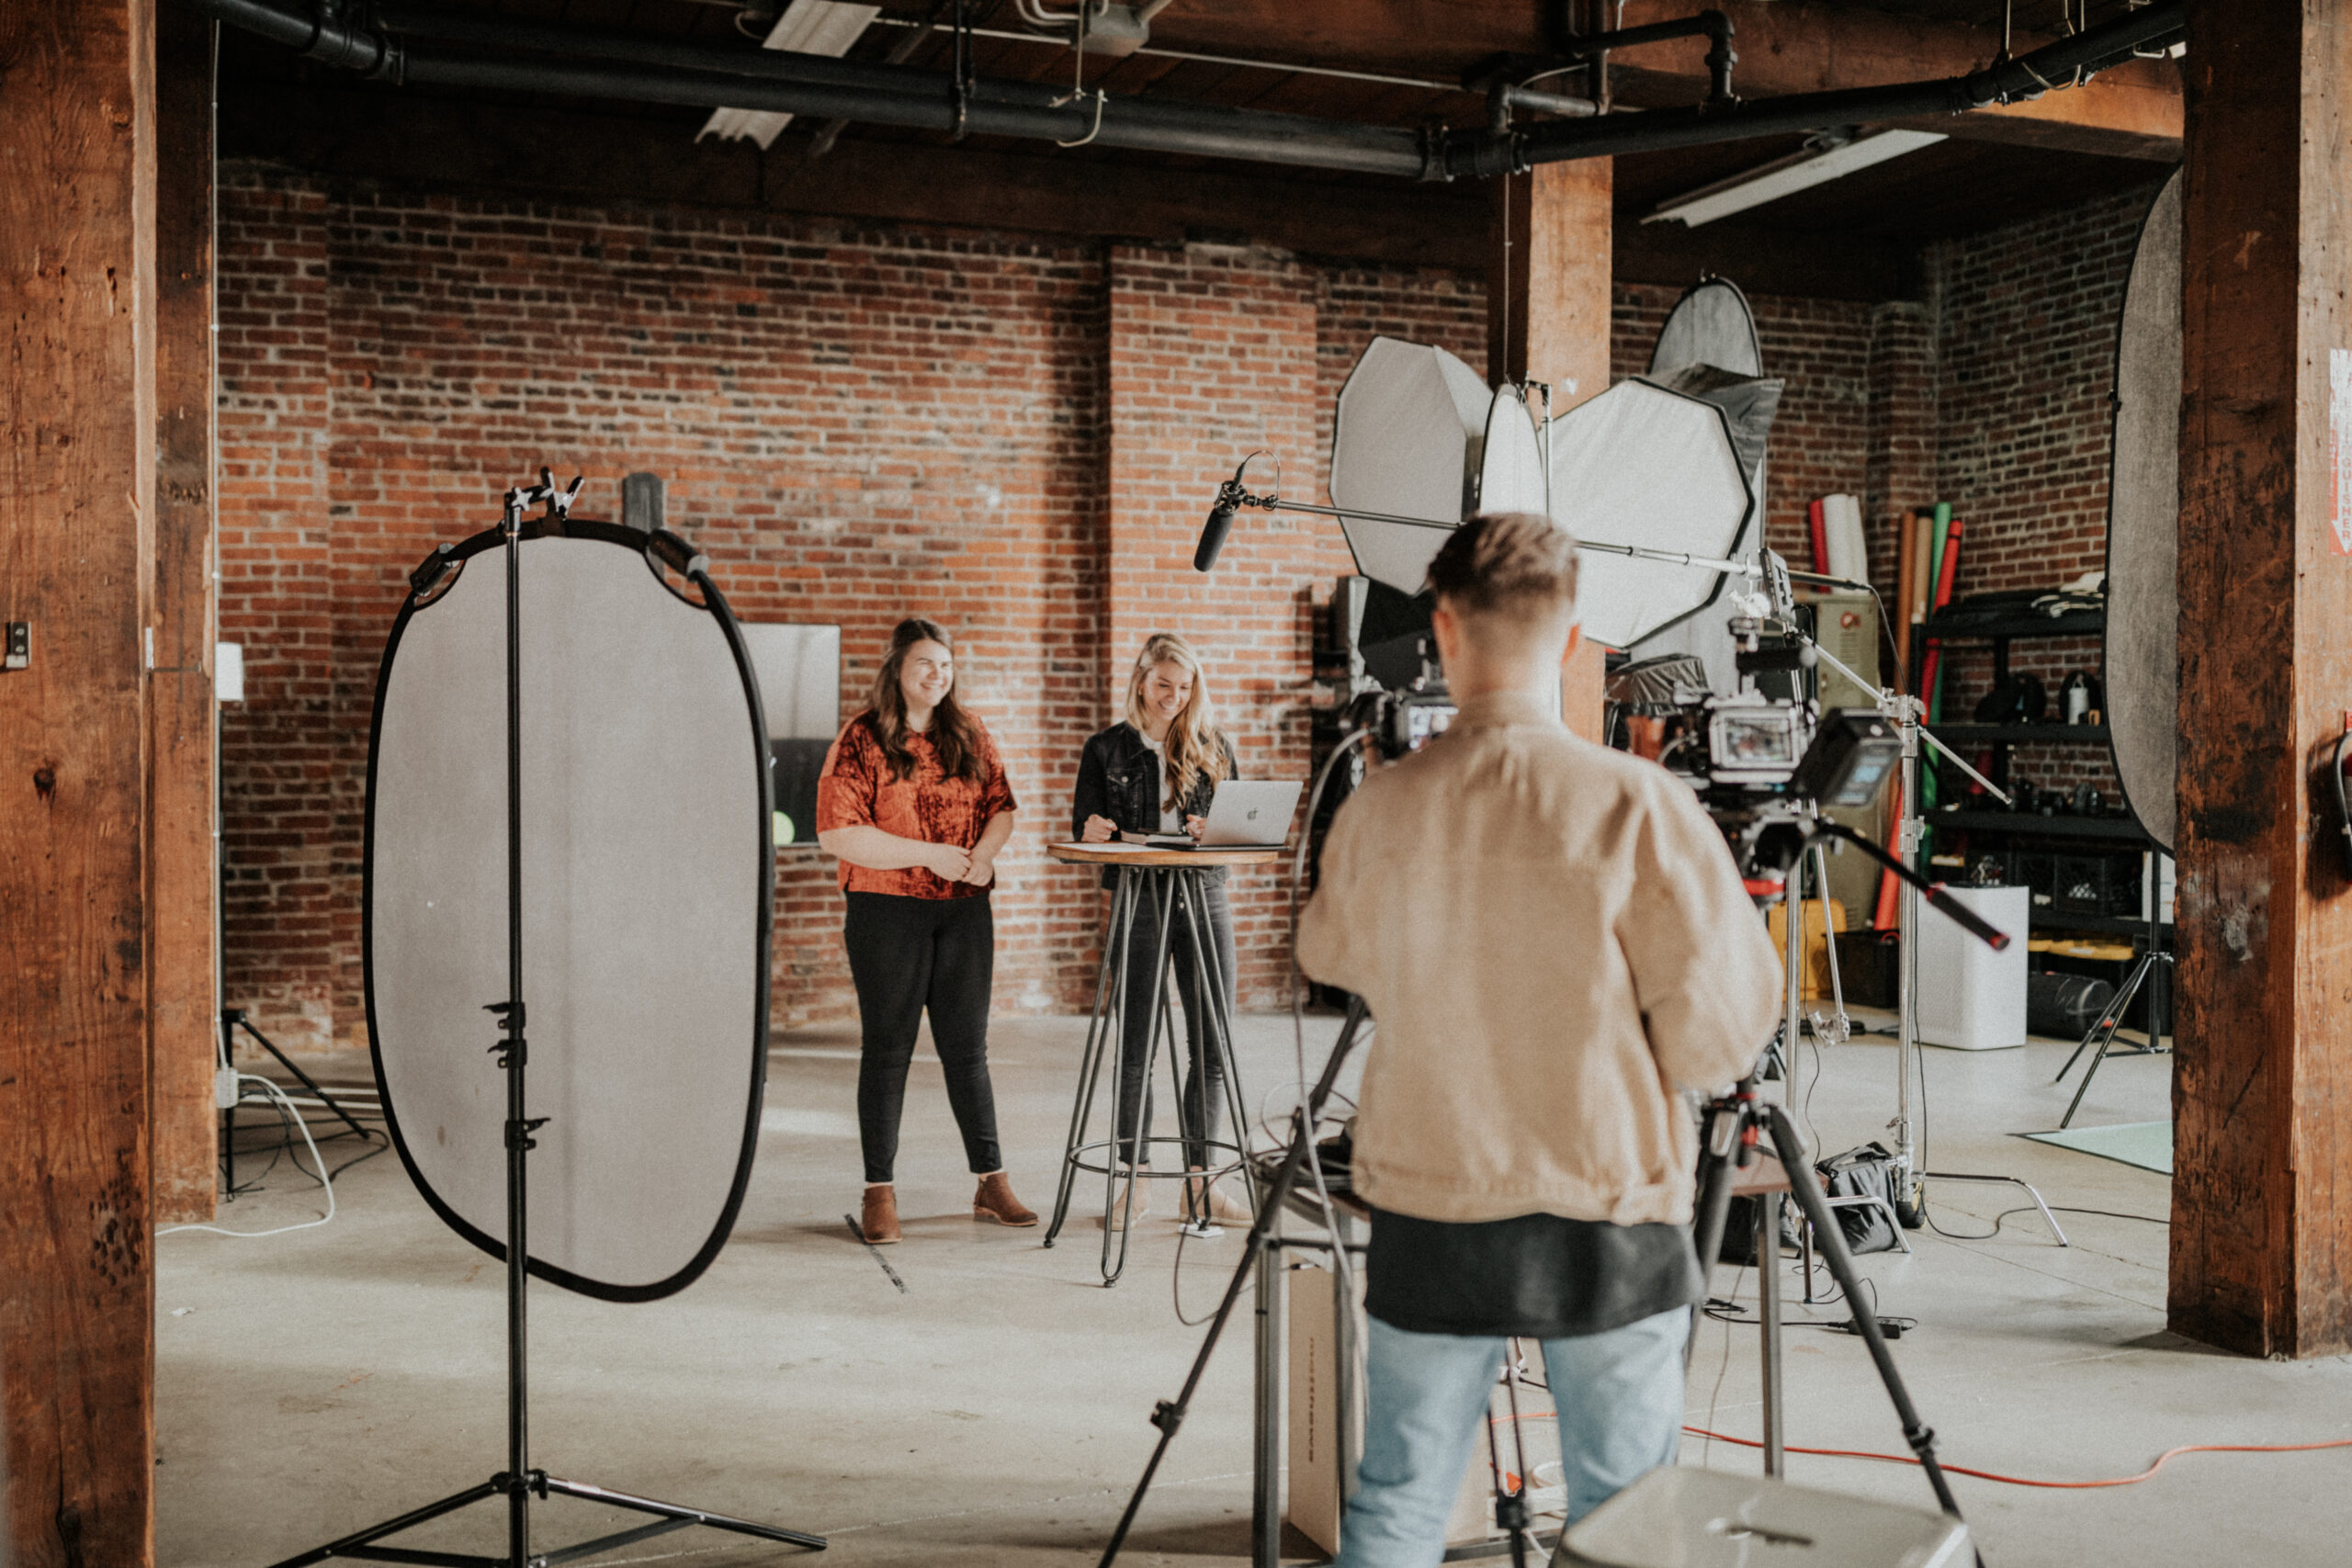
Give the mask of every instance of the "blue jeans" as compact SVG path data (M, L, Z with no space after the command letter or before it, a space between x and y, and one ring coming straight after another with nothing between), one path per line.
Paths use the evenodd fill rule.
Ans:
M1507 1344L1502 1338L1412 1333L1374 1319L1368 1323L1366 1430L1356 1494L1345 1510L1337 1568L1430 1568L1443 1557L1445 1526L1475 1450L1484 1453L1482 1430ZM1608 1332L1540 1341L1557 1419L1570 1524L1653 1468L1672 1462L1677 1452L1683 1409L1685 1346L1690 1325L1690 1308L1676 1308Z

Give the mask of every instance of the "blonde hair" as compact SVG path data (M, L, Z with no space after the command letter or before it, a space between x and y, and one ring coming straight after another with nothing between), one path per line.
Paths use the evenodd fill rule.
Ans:
M1185 705L1170 719L1162 748L1165 758L1166 810L1180 810L1201 776L1215 781L1224 778L1226 764L1220 734L1216 728L1200 658L1188 641L1176 634L1159 633L1148 637L1132 669L1125 704L1125 720L1142 733L1148 735L1142 698L1144 685L1153 670L1161 663L1174 663L1189 672L1193 680Z

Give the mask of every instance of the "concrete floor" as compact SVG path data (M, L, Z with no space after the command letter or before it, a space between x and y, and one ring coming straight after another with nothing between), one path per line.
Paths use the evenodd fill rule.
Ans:
M1195 1315L1212 1304L1239 1239L1188 1244L1179 1281L1169 1195L1138 1234L1125 1281L1108 1291L1096 1280L1094 1228L1080 1219L1049 1252L1029 1233L975 1224L935 1063L917 1066L899 1180L908 1240L887 1253L903 1294L842 1225L858 1195L853 1030L796 1035L775 1051L761 1158L733 1242L696 1286L652 1306L606 1305L540 1285L532 1292L535 1460L553 1473L826 1533L831 1562L1091 1563L1150 1449L1152 1402L1174 1394L1200 1337L1173 1315L1171 1282ZM347 1172L332 1224L259 1240L184 1234L159 1241L159 1562L175 1568L264 1564L484 1478L503 1461L502 1271L439 1225L389 1155ZM2074 1247L2055 1247L2030 1214L1980 1240L1915 1232L1916 1255L1864 1258L1883 1312L1919 1320L1894 1352L1950 1463L2074 1481L2135 1473L2172 1444L2314 1442L2352 1437L2352 1359L2272 1365L2204 1352L2164 1333L2165 1227L2063 1213ZM2339 1564L2347 1451L2187 1456L2142 1486L2044 1491L1955 1479L1993 1568L2093 1563ZM2003 1053L1927 1052L1930 1168L2023 1175L2053 1203L2164 1217L2167 1178L2011 1136L2055 1125L2068 1090L2048 1087L2066 1047L2043 1043ZM1220 1351L1145 1512L1126 1562L1213 1566L1247 1561L1250 1352L1246 1322ZM1046 1207L1084 1021L1008 1019L995 1032L996 1086L1015 1184L1033 1206ZM1788 1333L1792 1443L1900 1451L1900 1431L1857 1339L1798 1326ZM1829 1152L1880 1136L1894 1105L1894 1053L1884 1042L1858 1041L1801 1063L1795 1096ZM1740 1436L1758 1430L1754 1329L1709 1323L1689 1390L1690 1423ZM2167 1115L2168 1057L2111 1060L2083 1110L2085 1123ZM1906 1466L1797 1456L1792 1480L1925 1505L1929 1494ZM640 1544L603 1561L782 1564L800 1554L695 1530ZM1287 1018L1243 1021L1243 1079L1270 1104L1294 1075ZM264 1190L224 1208L224 1223L249 1230L315 1216L317 1190L279 1168ZM2021 1199L2013 1189L1944 1183L1931 1198L1940 1224L1971 1237ZM541 1549L626 1523L588 1504L554 1503L540 1515ZM445 1550L494 1550L499 1522L485 1507L413 1538ZM1683 1461L1752 1472L1754 1452L1690 1438ZM1835 1313L1795 1305L1794 1260L1782 1266L1794 1322ZM1335 1025L1309 1020L1311 1066ZM332 1061L330 1077L363 1077L357 1062Z

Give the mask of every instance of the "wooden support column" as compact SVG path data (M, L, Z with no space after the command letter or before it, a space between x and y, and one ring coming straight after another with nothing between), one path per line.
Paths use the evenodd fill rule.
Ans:
M153 8L150 0L11 0L0 8L0 287L9 303L0 324L0 619L30 622L30 667L0 672L0 918L7 935L0 974L0 1418L6 1470L5 1540L18 1568L152 1562L153 1285L148 1153L144 650L155 479Z
M1531 173L1491 181L1494 208L1489 296L1489 379L1549 383L1555 415L1610 386L1613 161L1596 159L1541 165ZM1564 671L1564 716L1574 730L1590 739L1601 739L1603 650L1588 643Z
M2169 1321L2177 1333L2252 1355L2306 1358L2352 1350L2352 895L2324 763L2352 707L2352 241L2341 194L2352 182L2352 41L2339 0L2246 6L2233 0L2191 0L2188 51L2179 599L2180 685L2179 979Z
M159 427L155 494L154 651L150 681L149 990L155 1213L159 1222L209 1221L216 1211L218 1119L212 1095L219 1010L215 913L218 890L212 651L217 625L213 536L213 62L217 25L184 5L166 5L157 18L157 364Z

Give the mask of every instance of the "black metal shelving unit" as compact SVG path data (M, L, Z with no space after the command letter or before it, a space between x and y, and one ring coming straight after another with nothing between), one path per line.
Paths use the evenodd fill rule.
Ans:
M2085 854L2127 848L2152 850L2155 847L2133 818L1962 808L1930 810L1924 819L1940 844L1946 836L1988 837L2011 844L2022 841L2061 852L2072 846ZM2010 645L2015 640L2103 636L2104 611L2077 610L2055 616L2030 614L1924 624L1914 640L1914 661L1921 660L1929 643L1980 642L1992 644L1995 682L2008 675ZM2111 730L2106 725L2069 725L2063 723L1982 724L1955 722L1928 726L1938 739L1956 749L1990 747L1992 765L1984 770L1997 784L2007 786L2011 749L2023 744L2111 745ZM2065 933L2131 938L2137 946L2171 944L2172 924L2134 915L2095 915L2035 907L2030 922L2036 935ZM2146 998L2153 1023L2168 1022L2168 999L2160 976L2154 977Z

